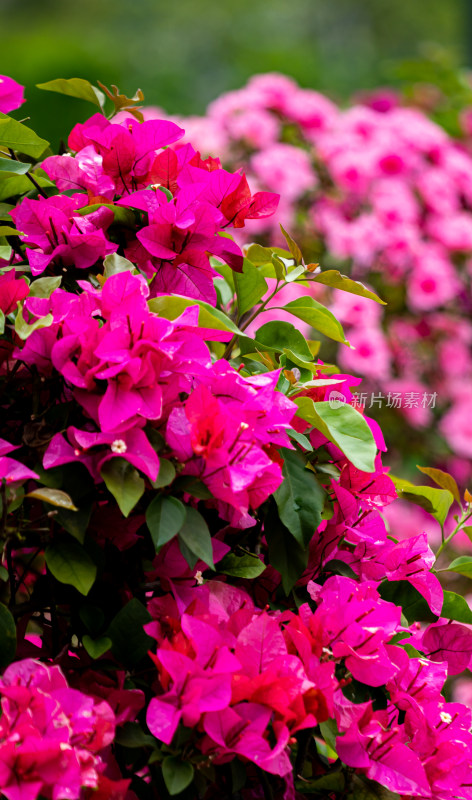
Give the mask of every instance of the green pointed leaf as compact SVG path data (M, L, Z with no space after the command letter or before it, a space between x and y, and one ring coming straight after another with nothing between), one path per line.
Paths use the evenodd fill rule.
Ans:
M440 616L443 618L449 619L468 624L472 624L472 611L464 597L453 592L448 591L444 591L444 601Z
M179 794L191 784L194 776L194 767L189 761L182 761L178 758L173 756L167 756L162 763L162 774L167 790L171 796Z
M463 575L467 577L472 578L472 557L468 556L462 556L452 561L447 570L453 572Z
M387 304L373 292L369 290L361 283L343 275L338 270L328 270L322 272L310 280L325 285L364 297L368 298L384 305Z
M303 264L303 256L300 248L287 231L283 227L280 223L281 231L285 239L290 252L295 260L296 264Z
M115 253L105 256L103 263L104 267L104 275L106 279L111 276L122 272L135 270L135 265L127 259Z
M199 305L199 314L198 323L200 327L226 331L247 338L225 314L207 303L178 295L164 295L151 299L148 304L151 311L166 319L173 320L180 316L187 307Z
M112 641L109 637L105 636L100 637L94 640L89 635L85 634L82 638L82 643L89 656L93 659L97 659L99 658L112 647Z
M40 487L26 494L26 497L37 499L54 506L76 512L78 509L75 505L71 497L65 492L59 489L44 487Z
M380 586L378 591L382 599L393 603L401 607L404 615L409 624L418 621L425 621L432 622L436 621L438 617L432 613L425 599L412 584L404 580L402 581L384 581Z
M461 499L458 486L455 480L451 475L444 471L436 468L422 467L417 464L417 468L422 472L430 477L437 485L446 490L450 491L457 503L461 506Z
M167 459L160 458L159 463L159 472L156 480L152 482L152 485L155 489L167 486L171 484L175 478L176 474L175 468L172 462Z
M312 471L306 468L306 458L295 450L282 449L284 460L282 471L284 480L274 494L274 498L277 504L280 518L282 522L299 544L304 548L308 545L321 521L321 517L325 496L325 491L318 482Z
M200 513L195 509L187 505L185 522L179 532L179 543L183 543L193 555L200 559L212 569L214 570L212 543L211 536L206 522Z
M0 112L0 147L7 149L9 148L34 158L39 159L49 145L49 142L41 138L31 129L9 116Z
M287 432L289 437L295 441L303 448L309 452L313 452L313 448L310 441L308 437L301 433L293 429L288 429Z
M51 573L59 582L74 586L82 595L87 595L96 579L97 568L90 556L77 541L61 539L48 546L45 552L46 563Z
M29 297L49 298L53 291L60 286L62 280L62 276L53 276L49 277L37 278L30 283Z
M24 174L29 171L32 165L30 163L18 161L14 159L0 157L0 172L5 173Z
M405 480L390 476L394 482L399 498L404 499L421 507L429 513L442 525L443 525L454 499L450 491L446 489L438 489L427 486L417 486Z
M23 310L21 306L18 309L15 320L15 331L19 338L25 341L35 330L42 328L49 327L53 322L53 317L51 313L34 321L32 324L28 324L23 317Z
M297 415L309 422L341 450L354 466L365 472L374 472L377 449L371 430L363 416L352 405L342 404L336 408L332 407L328 401L315 402L307 397L294 397L294 401L298 407Z
M114 497L123 515L127 517L144 493L145 483L135 468L127 461L123 458L119 457L114 457L105 463L101 470L101 474L108 489Z
M33 191L36 189L26 175L13 175L0 180L0 201L4 200ZM34 177L37 184L41 187L54 187L54 184L48 179L35 173Z
M0 237L15 236L23 235L21 233L21 232L11 226L7 225L0 225Z
M281 574L282 587L287 597L297 581L306 569L308 561L308 549L301 546L280 520L274 503L266 517L265 528L269 551L269 563Z
M139 722L132 722L130 721L120 725L116 732L115 741L122 746L130 748L140 748L149 746L156 747L157 742L154 737L143 730Z
M180 530L185 522L186 514L186 507L181 501L174 497L165 495L158 495L152 501L148 507L146 513L146 522L157 552L160 548L174 537Z
M17 634L15 621L11 613L4 604L0 604L0 669L4 669L15 657L17 642Z
M243 273L234 273L234 280L238 303L238 309L240 316L253 308L261 299L267 291L267 283L257 268L246 258L243 264Z
M343 329L341 325L333 314L320 303L308 295L305 295L287 303L279 309L288 312L335 341L347 344Z
M132 209L121 206L111 203L106 203L102 202L86 206L78 209L76 213L82 216L86 216L96 211L101 208L107 208L113 212L114 216L114 222L128 228L135 228L135 217Z
M117 660L127 666L133 667L142 659L155 643L153 639L146 634L143 628L145 624L151 621L151 616L145 607L135 596L124 606L120 610L113 619L105 633L113 642L112 651Z
M257 330L256 335L255 342L259 347L272 351L282 352L286 349L290 350L297 358L304 360L312 360L311 353L304 337L291 323L283 321L276 321L274 320L263 325Z
M60 79L60 78L43 83L37 84L37 88L65 95L90 102L102 109L105 103L105 95L99 89L95 87L88 81L82 78Z
M259 266L271 262L272 254L272 249L264 247L258 244L252 244L249 248L247 252L247 257L255 266Z
M226 575L239 578L254 579L260 576L265 571L266 566L260 558L256 554L246 553L239 555L232 553L228 553L218 565L218 571Z

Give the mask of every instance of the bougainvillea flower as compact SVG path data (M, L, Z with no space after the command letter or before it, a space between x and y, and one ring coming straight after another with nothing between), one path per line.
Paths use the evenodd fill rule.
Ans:
M10 800L36 800L39 794L78 800L82 787L96 787L102 763L99 753L114 740L115 720L110 706L104 701L97 703L90 697L77 690L69 688L62 672L57 666L50 667L30 659L12 663L6 670L0 682L2 716L0 722L0 784L4 795Z
M9 112L18 108L25 102L24 97L24 87L8 76L0 75L0 113L9 114Z
M6 316L16 309L17 303L25 298L29 292L28 283L20 278L16 280L15 271L16 270L12 269L0 275L0 311Z
M81 431L71 425L67 430L68 442L62 434L56 434L51 441L43 459L43 466L47 469L53 468L62 464L77 461L84 463L96 482L101 481L100 470L106 462L115 457L123 458L149 477L152 482L156 479L159 469L159 460L157 454L150 444L144 432L137 427L123 432L119 435Z

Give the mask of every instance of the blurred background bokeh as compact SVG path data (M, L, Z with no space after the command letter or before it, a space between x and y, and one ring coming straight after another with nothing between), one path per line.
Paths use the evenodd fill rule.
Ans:
M27 87L28 113L41 134L57 145L60 136L91 109L84 103L81 112L76 101L36 90L33 85L59 77L81 77L119 85L121 90L131 94L140 86L147 102L181 114L203 113L207 103L224 91L242 86L253 73L277 70L295 78L303 86L313 87L341 101L360 89L411 80L412 60L441 53L438 80L446 80L452 66L467 64L471 47L472 7L470 0L430 0L426 3L401 0L240 0L236 4L209 0L79 0L0 0L3 35L0 51L0 73L9 74ZM428 63L421 71L416 63L412 69L417 80L430 79Z

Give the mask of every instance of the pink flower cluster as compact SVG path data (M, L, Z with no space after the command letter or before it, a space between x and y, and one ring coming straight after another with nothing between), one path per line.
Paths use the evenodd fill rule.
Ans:
M96 481L101 481L100 470L107 461L116 457L124 458L153 481L158 475L159 459L143 428L149 423L163 432L171 455L181 462L184 474L196 475L206 483L217 500L220 513L236 525L251 525L254 521L247 512L261 504L281 483L282 473L271 448L291 446L286 431L296 410L295 405L276 389L279 372L244 379L225 360L214 363L204 339L227 340L231 334L198 327L198 306L190 307L173 322L151 313L147 303L149 289L146 279L126 271L108 277L100 291L81 281L82 291L78 296L58 288L47 298L29 297L25 303L25 313L36 320L51 315L51 324L33 331L17 354L26 364L36 366L40 374L47 375L54 369L62 375L70 393L96 427L86 422L85 430L69 425L66 438L61 432L53 436L42 463L47 469L74 461L83 463Z
M179 724L192 730L192 743L216 765L236 757L253 763L271 774L286 776L291 771L290 748L295 743L294 734L334 717L338 727L336 746L340 759L395 792L412 797L442 797L467 796L471 759L470 713L462 705L445 702L441 694L447 668L424 657L409 657L402 647L388 643L394 635L402 632L399 607L380 598L375 583L334 576L321 585L310 582L307 588L316 606L314 612L306 602L297 612L259 610L246 592L216 580L198 588L182 587L148 604L153 620L145 629L156 640L157 694L148 704L147 723L155 737L170 746ZM373 701L353 702L346 690L353 679L373 688L385 685L388 693L384 709L375 711Z
M10 800L35 800L39 795L50 800L78 800L83 787L95 788L99 786L103 764L100 754L113 740L115 732L115 717L107 701L95 702L92 698L69 686L59 666L49 667L37 661L28 659L10 664L0 680L1 714L0 723L0 784L3 795Z
M372 387L387 392L437 391L441 433L458 459L450 459L449 469L468 471L467 460L472 455L465 399L472 389L471 327L470 320L472 237L472 157L461 142L456 142L420 111L394 103L354 105L345 111L315 91L300 88L293 80L278 74L253 76L245 88L227 93L209 105L206 118L181 121L202 151L211 152L215 131L225 163L246 169L250 186L280 190L282 198L277 215L257 223L260 237L273 241L280 238L279 222L294 233L317 261L329 256L336 266L348 261L353 277L370 280L387 302L393 292L396 306L384 316L378 306L353 295L339 293L332 310L346 326L349 340L356 349L340 351L340 365L372 380ZM405 405L401 411L414 427L427 428L433 421L432 409ZM406 296L401 293L400 282L406 283Z
M212 278L216 274L210 265L209 254L219 257L236 270L242 270L242 252L233 241L218 235L231 227L242 228L246 219L258 219L272 214L277 206L278 196L267 191L252 195L244 174L225 172L217 158L203 161L191 145L168 148L185 134L177 124L164 120L151 120L141 123L131 117L110 121L101 114L96 114L88 120L75 126L69 137L69 148L76 153L47 157L41 166L62 192L79 192L70 196L64 194L32 200L26 198L12 213L13 220L24 236L29 261L33 275L41 274L52 264L66 271L71 267L87 269L119 248L113 237L115 215L126 214L126 208L130 209L125 225L124 254L151 279L153 295L169 291L213 302L217 301ZM144 216L147 224L138 223L135 215Z

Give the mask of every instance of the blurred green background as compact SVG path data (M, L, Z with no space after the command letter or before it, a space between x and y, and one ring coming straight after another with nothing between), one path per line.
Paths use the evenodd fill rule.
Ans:
M241 86L253 73L275 70L291 75L304 86L314 87L342 101L356 91L396 80L391 65L416 56L422 46L429 43L445 48L453 63L466 64L469 60L472 11L472 0L275 0L239 0L233 3L209 0L47 0L0 0L3 33L0 54L0 74L8 74L27 86L28 106L24 107L38 131L55 144L77 120L91 114L89 105L37 90L33 85L58 77L81 77L119 85L120 90L133 94L138 86L144 91L147 102L181 114L203 113L207 103L224 91Z

